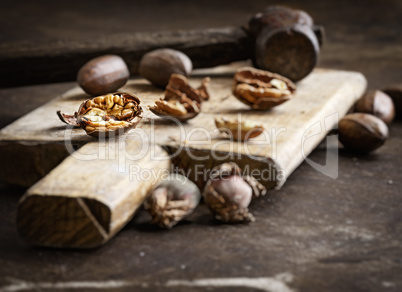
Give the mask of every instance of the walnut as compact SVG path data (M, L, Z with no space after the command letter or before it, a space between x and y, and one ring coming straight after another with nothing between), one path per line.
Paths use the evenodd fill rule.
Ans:
M210 80L209 76L203 80L201 86L196 90L189 85L188 80L185 76L178 74L172 74L165 91L165 98L155 101L155 105L148 108L155 114L161 116L166 116L175 118L182 122L186 121L193 118L199 114L201 109L201 105L203 101L209 99L209 93L208 95L207 85Z
M234 83L233 92L234 96L244 103L248 105L253 109L266 110L279 105L289 100L295 92L296 86L292 81L278 74L267 71L256 69L249 67L238 70L234 77Z
M96 137L103 133L107 136L111 133L116 132L117 135L121 130L125 132L132 128L135 128L142 118L142 110L139 98L129 93L118 92L95 97L82 102L77 112L73 115L64 114L59 111L57 113L60 119L67 124L75 126L79 126L85 130L87 134Z
M232 120L224 118L215 118L215 124L220 132L229 134L234 139L238 141L246 141L249 139L254 138L260 135L264 130L263 125L258 123L247 120L237 121L239 120Z

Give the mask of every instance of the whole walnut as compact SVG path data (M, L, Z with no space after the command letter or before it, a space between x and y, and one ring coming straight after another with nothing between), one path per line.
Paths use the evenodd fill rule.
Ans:
M150 52L144 55L141 60L139 66L139 74L143 77L148 80L153 84L159 87L166 87L169 81L171 74L179 74L188 77L192 70L192 63L189 57L183 53L179 51L171 49L163 48L165 49L158 49Z

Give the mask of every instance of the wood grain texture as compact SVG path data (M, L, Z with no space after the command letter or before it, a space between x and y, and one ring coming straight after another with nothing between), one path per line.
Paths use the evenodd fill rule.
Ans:
M136 140L123 145L117 141L110 140L104 143L90 143L69 157L43 179L29 189L20 202L17 215L17 225L21 236L31 243L44 246L78 248L93 248L102 245L112 237L131 219L135 212L141 205L151 187L161 179L162 175L167 173L170 163L165 153L160 148L155 154L166 159L160 160L151 159L150 152L140 158L121 162L117 156L111 155L96 159L84 158L103 151L110 151L115 147L120 147L119 152L134 150L139 147ZM131 166L139 167L144 170L152 169L155 175L146 179L130 174Z
M201 71L205 73L213 73L210 89L212 98L209 102L204 103L201 114L181 127L158 118L147 109L153 102L163 96L163 91L155 88L142 79L132 80L121 90L132 91L141 98L145 112L143 121L137 128L142 132L147 133L154 143L167 146L170 152L180 148L190 149L190 151L182 151L174 159L184 164L191 151L208 151L213 150L224 154L217 156L235 160L244 165L258 161L258 170L271 164L286 174L281 178L283 182L300 163L325 136L328 131L337 123L333 120L322 132L308 140L303 154L301 151L302 139L308 128L316 124L323 125L324 119L335 113L341 118L364 90L366 85L364 77L358 73L321 69L316 69L313 74L297 84L297 94L293 99L269 111L250 111L248 107L235 99L231 93L233 68L222 67L212 71ZM6 163L14 157L5 150L13 145L24 145L31 149L37 145L48 144L49 150L61 156L67 153L58 146L68 140L67 146L74 149L95 139L86 135L82 129L67 129L58 119L55 113L59 109L72 114L87 97L80 88L75 88L22 118L0 131L0 154L0 160ZM262 123L266 130L264 135L247 143L232 142L219 134L213 122L216 116L231 118L251 119ZM54 167L58 161L51 163L45 158L36 157L36 163L48 172ZM25 180L24 186L36 181L38 176L29 177L29 170L21 175ZM15 182L12 172L3 172L0 177L2 181ZM192 78L191 83L195 86L199 85L201 78ZM211 159L207 168L219 163L219 159ZM276 173L270 177L276 181ZM227 156L228 152L237 154ZM132 131L131 135L136 135L136 131ZM199 181L200 187L203 181Z
M313 74L298 84L298 91L293 99L270 111L253 111L231 96L232 74L226 77L216 76L212 78L210 91L211 99L203 104L202 113L183 125L161 119L150 112L147 107L164 94L141 79L130 81L123 90L135 92L142 100L144 109L144 119L138 128L115 140L97 141L85 135L82 129L69 129L64 126L57 126L60 122L55 114L56 109L73 110L84 97L77 88L3 129L1 137L9 143L18 143L29 140L59 144L64 141L66 146L91 141L76 151L40 181L30 188L19 204L17 221L20 235L35 244L48 246L86 248L99 246L108 240L130 220L134 212L141 204L148 190L168 169L170 161L159 145L163 146L172 158L172 162L202 188L210 169L225 161L235 161L268 188L280 187L286 179L337 123L337 119L331 119L324 128L324 120L332 115L343 116L354 102L364 92L366 84L364 77L360 73L318 69ZM216 116L231 118L249 119L262 123L266 130L266 134L246 143L231 141L219 134L213 122ZM316 124L321 125L321 130L305 141L303 137ZM196 86L201 82L201 78L191 78L191 85ZM44 118L50 122L45 124L34 122Z

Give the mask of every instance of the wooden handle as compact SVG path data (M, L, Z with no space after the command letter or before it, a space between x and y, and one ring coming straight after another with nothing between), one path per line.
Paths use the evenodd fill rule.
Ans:
M125 225L133 216L135 212L141 205L150 189L170 167L170 163L165 152L157 147L156 155L165 159L161 160L153 160L150 153L137 161L119 162L119 158L84 160L83 156L99 153L106 149L110 152L115 142L110 141L106 143L91 143L77 151L81 158L76 158L77 154L71 156L42 180L30 188L20 201L17 214L17 224L20 235L28 241L34 244L45 246L69 248L92 248L97 247L105 243ZM153 177L142 178L139 169L146 171L152 170ZM132 151L140 147L139 143L133 143L127 150ZM136 170L133 174L131 166L135 166Z
M198 30L124 34L102 37L85 41L60 41L41 43L16 43L0 44L0 87L67 81L74 81L81 66L92 58L106 54L116 54L121 56L127 64L132 75L137 75L140 58L147 52L157 48L168 47L182 51L192 59L194 68L205 68L250 58L254 44L254 40L244 28L236 27L227 27Z

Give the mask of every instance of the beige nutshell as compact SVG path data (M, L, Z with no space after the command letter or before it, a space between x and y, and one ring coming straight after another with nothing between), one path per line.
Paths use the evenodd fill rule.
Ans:
M240 120L242 121L232 119L222 118L215 118L215 124L219 131L223 133L226 133L235 140L240 141L246 141L250 139L254 138L262 134L264 130L263 124L247 120Z
M77 81L81 88L87 93L91 95L101 95L114 92L126 84L127 80L129 79L130 73L125 62L120 56L114 55L103 55L105 56L98 57L91 60L81 67L77 75Z
M183 53L179 51L167 48L163 48L152 51L144 55L141 60L139 66L139 72L141 76L148 80L153 84L160 87L166 87L172 74L179 74L188 77L192 70L192 63L189 57Z
M370 114L362 113L353 113L347 115L339 121L338 129L340 142L348 149L362 153L368 153L373 151L383 145L388 137L388 127L382 120L377 117Z

